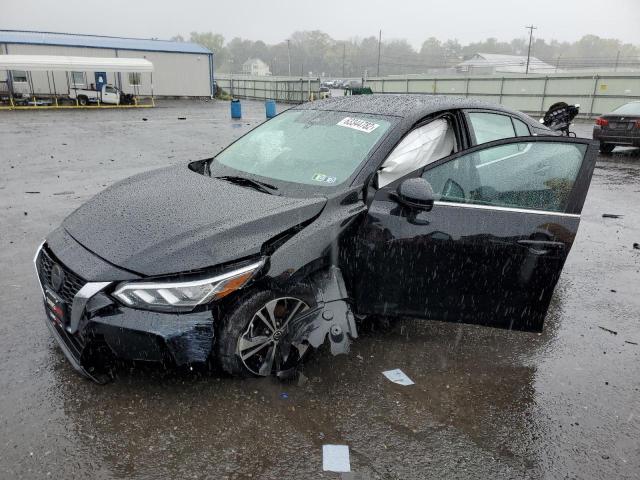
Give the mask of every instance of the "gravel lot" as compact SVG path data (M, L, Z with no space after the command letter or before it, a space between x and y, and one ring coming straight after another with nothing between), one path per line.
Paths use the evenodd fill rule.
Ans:
M305 367L306 384L287 384L272 380L238 380L205 373L148 369L123 372L114 383L100 387L76 375L46 330L39 291L31 261L37 245L67 214L108 185L136 172L207 157L264 119L263 103L243 101L244 120L230 121L227 102L163 102L155 109L91 111L0 112L0 319L0 478L274 478L340 478L340 474L322 472L322 444L348 444L351 452L352 479L473 478L640 478L640 251L632 247L640 238L640 155L628 149L599 159L577 238L556 291L542 335L433 322L401 321L388 332L365 332L347 356L315 355ZM404 388L386 381L380 371L401 367L417 384ZM590 136L590 125L577 125L578 134ZM602 218L603 213L620 214L620 218Z

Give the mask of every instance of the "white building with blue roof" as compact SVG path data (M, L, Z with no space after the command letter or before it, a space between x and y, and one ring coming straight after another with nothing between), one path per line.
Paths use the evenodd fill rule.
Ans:
M126 93L146 94L151 92L151 82L153 82L153 91L156 96L199 97L211 96L214 92L214 73L213 52L198 44L187 42L47 32L6 30L0 30L0 55L52 55L82 57L143 58L153 63L153 76L129 73L105 72L107 83L114 85ZM63 91L70 87L88 87L94 83L98 72L58 72L48 75L44 72L34 72L28 77L24 71L9 71L14 88L18 90L23 82L26 91L32 88L35 93L47 93L50 89L52 80L56 83L56 90ZM7 81L7 73L0 70L0 82ZM27 85L29 81L34 85Z

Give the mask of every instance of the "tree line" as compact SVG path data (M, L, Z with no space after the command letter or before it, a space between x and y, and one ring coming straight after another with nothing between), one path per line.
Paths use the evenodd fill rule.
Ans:
M491 38L462 45L457 39L442 41L433 37L427 38L418 51L404 39L383 39L378 56L379 42L376 36L338 41L320 30L295 32L287 40L270 45L260 40L255 41L236 37L227 42L222 35L211 32L192 32L188 40L202 45L213 51L216 71L223 73L242 73L242 63L251 58L258 58L268 64L273 75L307 76L311 72L312 76L343 77L354 77L384 75L429 73L435 69L451 67L479 53L527 55L528 38L517 38L507 42ZM604 38L594 35L586 35L574 42L548 41L541 38L534 38L531 55L550 64L569 69L576 69L602 66L619 67L629 66L640 67L640 46L624 43L619 40ZM171 40L185 41L184 36L178 35Z

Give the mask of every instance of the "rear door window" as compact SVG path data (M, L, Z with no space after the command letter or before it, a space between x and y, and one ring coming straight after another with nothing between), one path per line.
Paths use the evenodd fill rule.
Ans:
M523 122L515 118L512 118L512 119L516 134L519 137L524 136L528 136L531 134L528 126Z
M509 116L500 114L481 112L470 112L469 117L476 145L502 139L516 136L513 124Z

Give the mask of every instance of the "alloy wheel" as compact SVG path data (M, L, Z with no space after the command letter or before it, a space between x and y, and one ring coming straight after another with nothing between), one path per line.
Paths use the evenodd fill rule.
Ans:
M291 348L291 344L285 339L289 322L297 315L309 309L308 305L300 299L292 297L281 297L268 302L253 315L245 330L238 339L236 352L245 368L255 375L262 376L268 376L275 371L291 367L297 363L303 356L306 347Z

